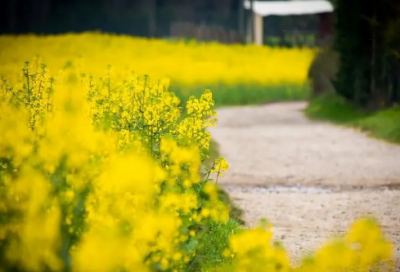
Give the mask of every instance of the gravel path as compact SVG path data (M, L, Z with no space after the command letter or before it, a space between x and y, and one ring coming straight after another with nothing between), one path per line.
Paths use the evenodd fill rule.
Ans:
M263 106L223 108L218 111L219 121L217 128L211 130L212 136L219 144L221 153L230 164L230 171L218 181L230 193L234 200L245 212L246 225L253 226L261 218L268 218L274 225L275 238L281 241L295 259L314 249L329 238L346 230L352 221L362 216L371 214L379 219L386 234L396 244L396 258L400 261L400 147L370 138L354 130L325 123L321 123L308 120L302 113L307 103L278 103Z

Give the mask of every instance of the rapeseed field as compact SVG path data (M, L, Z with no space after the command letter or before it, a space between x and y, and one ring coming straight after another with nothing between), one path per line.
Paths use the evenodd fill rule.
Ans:
M220 157L208 168L202 166L208 155L211 137L207 128L217 125L214 95L217 91L204 90L200 96L188 96L184 102L174 93L170 81L193 86L223 80L231 84L238 80L260 84L302 83L304 75L295 69L290 73L280 66L275 68L281 75L274 77L267 74L274 67L268 67L263 78L258 70L248 77L240 73L252 71L249 59L253 58L254 68L262 68L254 59L258 52L268 53L270 49L237 46L170 44L164 41L150 40L95 34L69 35L54 37L1 37L1 46L0 125L0 271L254 271L308 271L369 271L378 267L390 271L393 267L393 246L384 236L377 222L367 218L356 221L345 235L327 243L314 254L294 266L285 249L272 241L273 229L271 224L263 224L253 229L243 228L230 214L229 204L221 198L215 179L228 170L230 164ZM229 64L223 61L237 53L244 66L232 68L238 79L220 68L240 64L238 59ZM297 56L298 66L305 65L308 52L284 50L277 53ZM206 50L217 59L206 56ZM196 52L201 61L194 61ZM271 56L270 63L278 62Z

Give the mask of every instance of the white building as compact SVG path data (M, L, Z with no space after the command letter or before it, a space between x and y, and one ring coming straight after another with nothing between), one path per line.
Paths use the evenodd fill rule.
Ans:
M256 44L261 45L263 44L263 16L276 15L284 16L291 15L323 14L332 13L334 9L332 5L329 1L325 0L295 0L293 1L253 1L253 17L252 15L253 20L254 40L252 41ZM244 8L250 10L251 8L251 4L248 0L244 2ZM250 41L251 39L251 29L248 29L247 31ZM250 28L252 24L248 24L248 28ZM323 19L321 17L321 22Z

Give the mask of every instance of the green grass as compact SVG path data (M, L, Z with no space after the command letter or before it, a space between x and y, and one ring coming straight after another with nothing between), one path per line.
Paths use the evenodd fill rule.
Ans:
M342 98L334 94L330 94L328 95L322 95L312 100L306 110L306 114L309 118L317 120L327 121L360 129L364 131L369 135L373 137L391 142L400 144L400 106L372 113L356 108Z
M310 92L309 84L298 85L294 84L271 85L241 84L233 85L220 83L221 84L209 85L199 85L194 87L192 86L189 87L177 85L172 85L170 91L174 92L182 101L186 101L191 95L198 97L203 93L205 89L210 89L213 93L213 98L217 107L236 105L247 105L267 103L272 102L305 100L309 98Z
M205 226L199 235L198 242L199 246L196 252L196 256L192 263L189 264L185 271L191 272L198 271L214 271L213 268L223 265L225 265L229 263L231 259L223 256L223 252L229 245L229 239L230 235L240 232L241 229L239 223L235 220L231 219L224 223L211 222Z
M196 257L193 262L188 265L187 270L188 272L201 271L205 269L210 271L215 267L229 263L230 259L223 256L223 252L228 246L230 235L239 232L244 222L242 218L243 211L235 205L227 192L222 188L218 186L218 192L220 200L224 202L230 209L230 218L227 223L215 222L211 222L204 225L200 233L199 238L194 246L199 245L196 253ZM220 156L217 143L211 139L210 148L207 155L210 156L202 164L207 168L211 168L215 160Z

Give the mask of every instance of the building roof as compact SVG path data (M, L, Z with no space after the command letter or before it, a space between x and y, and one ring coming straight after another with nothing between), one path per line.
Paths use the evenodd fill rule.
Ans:
M293 1L253 1L253 9L255 13L262 16L275 15L302 15L311 14L326 13L333 12L333 8L332 4L328 1L324 0L315 0L311 1L307 0L297 0ZM250 9L250 1L244 1L244 6L246 9Z

